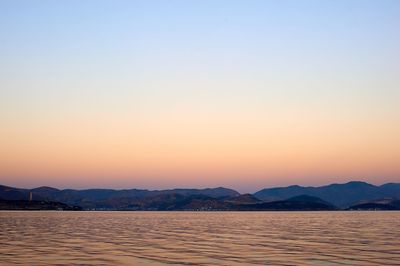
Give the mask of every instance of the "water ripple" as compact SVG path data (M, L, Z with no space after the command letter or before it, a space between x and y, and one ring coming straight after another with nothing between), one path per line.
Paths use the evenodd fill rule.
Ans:
M400 212L0 212L0 265L162 265L166 264L193 265L321 265L327 266L346 265L400 265Z

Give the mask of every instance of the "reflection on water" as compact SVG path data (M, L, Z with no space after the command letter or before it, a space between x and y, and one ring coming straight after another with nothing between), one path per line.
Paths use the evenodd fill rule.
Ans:
M50 264L65 265L77 264L94 265L151 265L174 264L197 265L374 265L400 265L400 212L0 212L0 265L46 265Z

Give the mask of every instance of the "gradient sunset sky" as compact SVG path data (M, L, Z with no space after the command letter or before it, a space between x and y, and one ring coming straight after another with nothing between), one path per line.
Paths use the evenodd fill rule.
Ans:
M47 185L62 188L139 188L158 189L180 187L230 187L243 192L252 192L265 187L294 184L313 185L360 180L377 184L400 181L400 1L173 1L35 1L1 0L0 5L0 184L23 187Z

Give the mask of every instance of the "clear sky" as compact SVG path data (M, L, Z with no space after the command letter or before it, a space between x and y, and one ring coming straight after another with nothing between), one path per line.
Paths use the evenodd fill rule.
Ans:
M231 187L243 192L254 191L264 187L293 184L316 185L353 180L363 180L377 184L400 181L400 1L297 1L38 1L0 0L0 184L24 187L46 185L64 188L104 187L119 188Z

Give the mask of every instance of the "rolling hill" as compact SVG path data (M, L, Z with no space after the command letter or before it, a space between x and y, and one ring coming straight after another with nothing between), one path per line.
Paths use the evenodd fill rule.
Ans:
M317 197L323 200L331 203L341 208L345 208L363 201L370 201L387 197L396 198L400 198L400 184L396 183L390 183L379 186L376 186L368 183L356 181L352 181L344 184L331 184L326 186L316 187L306 187L294 185L294 186L271 188L267 188L254 193L254 196L266 202L273 201L282 200L301 195L307 195Z

